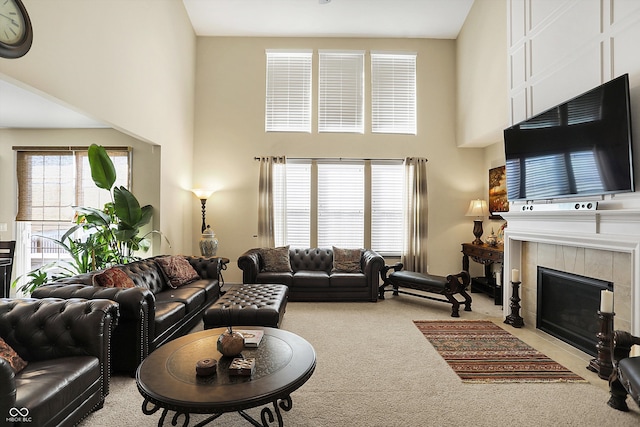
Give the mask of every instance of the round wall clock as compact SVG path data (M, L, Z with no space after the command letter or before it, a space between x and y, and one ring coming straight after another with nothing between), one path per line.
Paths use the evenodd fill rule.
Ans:
M32 44L33 35L31 22L27 12L21 0L0 0L0 57L11 58L18 58L24 56L29 50Z

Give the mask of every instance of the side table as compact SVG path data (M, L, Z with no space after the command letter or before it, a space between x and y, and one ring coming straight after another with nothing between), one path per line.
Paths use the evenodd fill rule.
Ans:
M479 245L468 243L462 243L462 250L463 255L462 262L462 267L464 271L469 272L469 259L471 258L473 261L484 265L484 277L475 277L471 279L471 292L482 292L487 294L493 298L496 305L502 305L502 300L503 266L500 270L500 287L491 272L493 263L503 263L504 255L504 250L503 245L491 246L485 244Z

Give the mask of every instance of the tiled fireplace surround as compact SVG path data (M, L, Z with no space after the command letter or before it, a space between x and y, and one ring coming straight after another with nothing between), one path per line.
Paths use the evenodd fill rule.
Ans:
M521 271L520 314L524 319L525 327L535 327L537 302L537 265L557 270L614 282L614 329L628 330L635 335L640 335L640 210L558 211L532 212L512 211L502 216L509 222L505 232L505 259L504 316L511 314L510 299L512 290L510 285L511 269L517 268Z

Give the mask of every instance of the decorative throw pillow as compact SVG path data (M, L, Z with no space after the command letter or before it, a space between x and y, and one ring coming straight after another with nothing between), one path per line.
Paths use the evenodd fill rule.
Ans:
M351 273L361 273L361 261L363 250L361 249L345 249L334 247L333 248L333 265L332 272Z
M18 373L26 367L28 362L24 361L4 340L5 339L0 338L0 357L8 362L11 366L16 374Z
M289 245L286 246L273 248L264 248L260 249L260 254L262 257L264 264L263 272L292 272L289 253Z
M164 275L167 282L170 287L175 288L192 282L200 279L200 276L187 259L182 256L165 256L163 257L155 258L155 262L160 268Z
M124 288L131 288L135 287L135 283L133 281L122 269L116 267L112 267L107 269L100 273L94 275L92 279L93 286L99 286L111 288L113 287Z

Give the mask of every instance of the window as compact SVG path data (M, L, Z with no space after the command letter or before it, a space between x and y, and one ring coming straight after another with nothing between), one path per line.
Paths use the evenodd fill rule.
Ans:
M402 248L403 224L403 201L404 167L400 160L383 161L379 160L342 161L301 159L295 160L289 159L286 165L276 173L286 177L286 190L280 191L274 189L274 206L285 205L284 218L275 224L282 224L286 231L280 234L276 229L276 245L290 245L298 248L339 246L348 247L367 247L389 256L399 256Z
M50 262L62 259L68 254L50 239L59 239L71 227L75 212L72 206L89 206L100 208L106 203L111 201L110 193L95 186L92 179L86 148L71 149L67 148L59 150L46 148L41 151L17 151L18 211L16 219L20 228L31 235L30 242L24 242L18 239L16 252L21 251L29 256L22 268L17 266L17 270L29 271ZM114 147L107 150L116 168L117 178L116 185L129 186L129 148ZM25 250L25 244L31 247Z
M372 133L389 133L416 134L416 53L393 53L371 52L372 118Z
M266 84L266 107L265 130L269 132L277 131L294 132L311 132L311 79L312 51L298 51L266 50L267 69Z
M318 132L345 132L364 133L364 51L319 51L318 112Z

